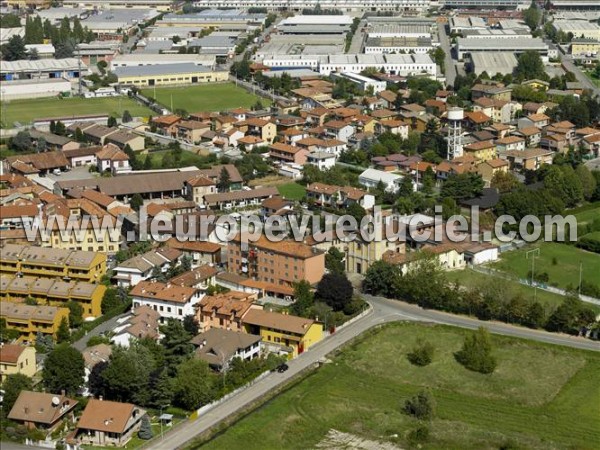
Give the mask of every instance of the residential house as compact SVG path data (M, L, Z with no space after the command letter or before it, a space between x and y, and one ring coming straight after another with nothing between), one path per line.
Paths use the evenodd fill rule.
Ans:
M495 159L497 155L496 146L492 141L482 141L480 142L476 142L463 146L463 151L465 155L469 155L476 159L481 161L485 161Z
M41 138L45 143L45 150L56 150L65 151L78 149L80 147L80 143L70 138L63 136L57 135L52 133L40 131L31 128L28 132L33 144L37 145Z
M182 255L182 251L169 247L163 247L155 251L152 250L141 255L137 255L117 265L113 270L114 275L113 277L117 282L118 286L123 287L128 287L137 285L141 281L145 281L152 277L156 271L165 274L169 269L178 265Z
M492 118L481 111L474 111L472 112L468 111L464 113L464 123L466 128L470 130L480 130L486 126L490 125L492 122Z
M189 143L196 143L201 141L202 136L205 132L210 130L210 123L204 122L200 122L192 120L183 120L175 123L176 132L178 139L182 139Z
M19 344L14 344L0 343L0 383L3 383L9 375L20 374L31 378L37 373L36 354L36 349L32 346L26 346Z
M406 253L386 252L383 256L383 260L391 264L398 266L400 271L405 275L417 265L421 255L425 253L434 255L440 267L447 270L454 269L460 269L465 267L465 262L462 248L454 243L444 243L435 245L425 245L420 250Z
M264 146L266 144L264 140L260 137L251 135L247 135L237 139L237 146L243 146L246 152L250 152L256 148Z
M524 138L516 136L508 136L501 139L496 140L496 146L497 152L506 151L520 151L525 150L526 145L526 141Z
M177 124L183 119L177 115L165 115L161 116L153 117L150 123L151 127L156 127L157 132L166 136L177 137Z
M335 154L330 153L322 151L312 153L308 153L306 163L312 165L316 166L321 171L327 170L335 166L337 158Z
M80 147L76 149L68 150L63 150L64 156L68 159L70 167L79 167L84 166L97 165L96 153L103 148L100 146L92 146L88 147Z
M145 410L133 404L117 402L99 399L90 399L77 423L74 439L78 444L85 445L108 447L122 447L140 430L142 417L146 414Z
M208 264L204 264L170 279L169 281L173 284L181 286L190 287L203 291L207 291L210 286L214 286L216 283L217 268Z
M193 266L205 263L210 264L221 264L221 255L222 247L218 244L201 240L189 241L181 241L175 238L171 238L165 242L167 246L180 250L187 256L191 257Z
M196 321L201 332L206 332L211 329L215 328L233 331L236 332L243 331L242 320L245 315L250 309L258 296L253 292L244 292L232 290L225 293L205 296L198 304L195 313Z
M272 143L277 134L277 128L276 124L268 120L257 118L249 118L242 122L238 123L239 129L246 132L246 136L252 136L260 138L264 142L270 144Z
M39 224L40 217L40 213L37 205L33 204L20 204L16 205L3 205L0 209L0 225L1 229L6 230L22 229L27 228L32 229Z
M113 144L117 146L121 149L126 149L124 148L128 146L132 151L141 151L145 149L145 140L144 136L137 134L127 130L119 129L108 135L105 139L105 143Z
M197 289L188 287L177 286L169 282L164 283L153 281L141 281L128 293L132 298L133 309L143 305L151 307L161 315L160 322L164 323L166 319L174 319L183 320L186 316L194 314L194 306L201 300L202 296L201 292Z
M243 319L243 324L247 332L261 337L264 345L268 348L275 347L279 353L287 354L291 357L295 357L307 350L312 346L323 339L323 325L315 320L258 309L250 309L245 315Z
M261 202L261 212L262 216L267 217L274 215L282 215L292 211L294 205L294 201L283 198L279 196L273 196Z
M217 193L216 181L202 174L193 177L186 181L185 182L185 186L186 198L193 201L200 206L205 206L204 199L205 195Z
M299 146L294 146L282 143L274 143L269 148L269 157L275 162L280 164L289 163L301 165L305 164L309 153L309 151Z
M487 97L498 100L511 101L512 89L499 82L494 81L490 80L485 80L480 83L476 84L472 86L471 91L472 100L475 100L481 97Z
M8 415L8 419L23 425L29 429L35 429L47 431L49 432L55 430L63 423L63 419L68 417L73 421L73 411L78 402L61 394L55 394L22 390L20 393Z
M479 173L486 184L488 186L495 175L500 172L504 173L508 173L509 164L507 161L500 158L484 161L477 165L477 173Z
M43 306L36 306L19 303L14 303L2 300L0 303L0 318L5 321L7 329L20 331L19 342L34 342L39 332L46 336L51 336L54 340L60 324L64 319L68 321L69 313L69 309L65 307ZM4 289L5 280L3 276L0 280L0 284Z
M542 113L536 114L531 114L526 117L520 118L517 123L518 125L518 129L520 129L534 126L540 129L544 128L550 123L550 118L546 115Z
M21 174L26 177L38 174L43 175L50 173L56 170L63 171L69 167L69 162L62 151L53 151L48 152L25 154L20 154L6 157L6 163L12 172Z
M375 200L374 196L360 189L349 186L341 186L329 185L322 183L312 183L306 187L306 196L309 201L313 201L316 205L345 209L355 202L365 209L371 209L375 204Z
M527 149L524 151L518 151L506 152L499 154L499 157L509 162L510 166L510 170L538 170L543 164L552 164L553 156L553 152L550 150L546 150L539 148L532 149Z
M144 305L132 309L131 314L125 317L118 318L115 326L112 330L111 343L124 347L129 347L135 340L147 338L154 340L158 340L160 336L160 322L161 318L160 313L149 306Z
M129 156L116 145L108 142L100 151L96 153L97 165L100 172L108 171L114 174L126 173L132 171L129 161Z
M325 127L327 135L339 141L348 142L349 138L355 133L355 127L349 123L339 120L327 121L323 126Z
M558 153L566 153L569 148L569 142L565 134L555 133L553 134L548 134L542 137L540 141L540 147L543 149Z
M402 120L392 119L380 120L376 127L378 135L385 132L400 136L403 139L407 139L410 127L407 123Z
M96 145L103 145L107 142L104 140L118 129L114 127L109 127L97 124L87 124L79 127L87 141L92 143ZM68 127L68 131L72 129L73 125Z
M525 127L518 130L514 133L515 136L519 136L524 138L526 142L526 147L538 147L540 144L542 136L542 131L534 125L529 127Z
M211 368L220 371L226 370L233 359L238 358L245 361L249 361L260 356L261 344L261 336L254 335L243 332L239 332L216 328L211 328L194 337L191 342L196 348L194 356L207 362Z

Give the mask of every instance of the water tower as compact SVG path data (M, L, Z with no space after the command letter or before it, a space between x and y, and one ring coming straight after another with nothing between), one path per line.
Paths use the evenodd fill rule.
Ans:
M447 153L448 160L451 160L457 157L461 157L463 155L462 132L461 125L464 118L464 112L462 108L453 107L455 108L449 108L447 116L448 120Z

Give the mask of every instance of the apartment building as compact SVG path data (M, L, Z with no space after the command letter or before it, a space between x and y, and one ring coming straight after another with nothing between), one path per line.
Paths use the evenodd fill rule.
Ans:
M199 332L205 332L213 328L235 331L243 331L242 320L246 313L249 311L257 297L256 293L251 293L232 290L226 293L206 296L199 302L196 312L196 320L199 326Z
M101 303L106 289L104 285L78 281L65 281L46 278L38 278L29 276L17 277L3 274L0 278L0 300L17 302L29 297L34 299L40 304L63 307L70 301L78 302L83 309L83 317L99 317L101 313Z
M195 314L195 305L201 300L203 293L199 290L194 288L153 281L141 281L131 290L129 294L133 299L133 307L134 309L143 305L149 306L160 314L160 320L162 324L167 319L174 319L183 320L186 316Z
M0 250L0 273L16 275L90 282L91 283L99 281L106 272L106 264L107 258L105 253L71 250L66 250L16 244L6 244Z
M250 277L256 280L278 285L291 286L295 283L305 279L311 284L319 283L324 273L324 252L303 243L286 240L278 242L271 242L263 235L258 239L243 246L239 235L228 243L228 263L229 271Z
M20 334L19 341L24 342L34 342L38 333L54 338L63 319L68 321L69 313L69 308L50 306L35 306L18 303L13 303L5 301L0 301L0 319L5 321L7 329L12 330L17 330Z

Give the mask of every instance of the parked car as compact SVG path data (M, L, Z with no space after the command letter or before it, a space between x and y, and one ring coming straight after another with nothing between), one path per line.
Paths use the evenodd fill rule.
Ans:
M288 370L289 368L289 366L287 364L283 363L276 368L277 372L282 373Z

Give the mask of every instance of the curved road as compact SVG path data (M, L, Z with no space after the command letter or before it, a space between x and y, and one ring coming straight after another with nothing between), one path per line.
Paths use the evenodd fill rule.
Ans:
M386 299L381 297L365 296L372 308L366 315L338 331L333 335L316 344L308 351L288 363L290 369L283 373L271 373L262 379L223 403L216 406L197 419L186 423L178 427L171 433L164 435L162 440L159 438L146 448L157 450L184 448L188 442L233 414L264 396L270 391L286 382L295 375L309 367L316 364L330 353L355 337L374 326L393 321L415 321L435 323L474 329L484 325L492 333L587 350L600 351L600 343L581 338L518 327L496 322L487 322L462 316L458 316L437 311L423 309L417 306L398 301Z

